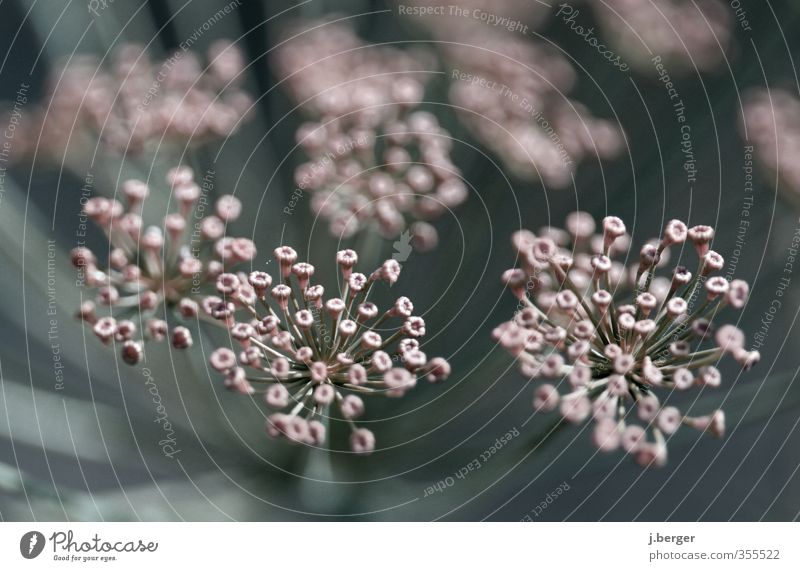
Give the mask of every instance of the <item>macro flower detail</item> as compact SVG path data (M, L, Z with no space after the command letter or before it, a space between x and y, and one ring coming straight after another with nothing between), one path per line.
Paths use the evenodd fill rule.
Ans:
M371 431L357 427L354 421L364 413L363 396L401 397L423 378L433 383L445 380L450 375L450 364L441 357L430 358L423 352L420 340L426 333L426 325L422 318L413 315L414 307L409 298L401 297L388 309L382 312L368 297L377 282L395 283L400 271L397 261L389 260L367 275L354 271L359 256L352 250L339 251L337 260L341 273L340 291L326 299L324 286L310 283L317 270L310 264L298 261L298 253L287 245L273 251L281 273L274 276L262 271L220 274L217 278L218 296L207 296L202 303L203 310L226 326L235 348L219 347L210 356L210 366L225 375L226 388L245 395L261 394L269 408L276 410L267 420L266 429L270 436L284 438L292 442L320 446L326 441L326 422L334 408L351 429L351 451L366 454L374 450L375 438Z
M122 190L126 203L103 197L92 197L84 205L84 213L103 230L109 244L108 265L103 268L96 254L86 247L76 247L71 252L71 260L78 272L78 280L84 288L94 293L95 297L82 303L78 315L105 344L120 343L123 360L130 365L142 360L145 341L161 341L169 337L172 346L179 349L190 348L193 342L190 330L180 325L171 330L166 320L172 312L184 318L197 317L199 309L197 299L206 285L215 282L226 269L252 260L257 252L251 239L225 237L225 224L234 221L239 213L238 199L229 195L221 196L216 203L216 214L204 215L205 201L189 167L178 167L170 170L167 177L179 210L166 215L161 226L145 226L141 214L149 189L145 182L134 180L125 181ZM196 208L202 199L203 207Z
M301 192L312 192L311 207L315 214L327 220L332 235L348 237L367 227L374 227L386 238L397 238L407 227L414 237L413 246L421 250L432 249L437 243L436 229L429 222L465 201L469 194L460 172L450 159L451 137L432 113L419 110L428 77L423 56L388 47L365 44L345 24L327 23L294 36L276 52L275 64L293 100L314 118L297 129L296 141L310 159L297 168L294 181Z
M526 377L553 381L535 389L533 409L544 412L558 410L565 420L577 424L591 417L595 421L593 441L604 452L621 447L644 466L665 464L667 456L666 441L682 424L721 437L725 431L725 414L719 410L703 416L687 416L669 402L672 391L685 391L695 386L715 388L721 385L721 373L715 366L728 354L746 371L759 361L759 352L746 350L744 332L732 325L715 325L716 316L726 308L740 309L747 303L748 283L714 275L724 267L724 259L709 247L715 231L709 226L688 227L678 219L667 222L661 239L645 243L637 257L633 254L623 221L613 216L603 219L602 234L594 234L596 223L587 213L575 213L568 218L567 230L546 228L536 234L522 229L512 238L521 266L504 272L503 281L521 302L513 319L495 328L493 338L519 361L520 370ZM692 244L698 261L694 273L679 264L673 271L667 287L653 287L671 246L682 246L685 241ZM610 260L614 255L638 259L629 282L623 277L630 272Z

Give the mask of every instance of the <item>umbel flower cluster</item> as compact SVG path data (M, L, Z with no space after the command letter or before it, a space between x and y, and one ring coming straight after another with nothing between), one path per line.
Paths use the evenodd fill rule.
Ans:
M784 192L785 196L796 203L800 203L800 167L794 159L800 152L800 99L784 89L758 89L748 93L743 106L743 120L741 124L741 132L752 145L755 156L760 164Z
M595 117L585 106L567 97L576 82L576 73L570 61L544 42L536 41L527 28L538 29L551 11L558 9L535 3L499 3L486 0L471 0L459 3L462 16L452 12L437 16L407 16L415 23L423 26L438 40L435 44L450 70L450 100L454 103L461 121L480 142L486 146L517 176L526 180L542 180L545 184L560 188L570 184L572 173L581 161L594 157L602 159L614 158L621 150L623 141L620 131L613 122ZM497 17L495 26L487 26L485 17ZM422 8L426 3L421 0L414 0L410 3Z
M657 54L676 71L687 70L709 71L723 62L732 39L732 20L729 7L722 0L703 0L692 2L680 0L664 0L658 3L647 0L607 0L603 2L585 2L593 9L605 32L608 43L621 51L624 58L633 64L645 69L653 68L650 60ZM559 18L570 17L572 12L561 13ZM587 17L583 22L587 29L589 25ZM581 23L582 16L578 16L577 23Z
M562 188L570 183L572 173L582 160L594 156L603 159L614 158L622 148L621 131L610 121L593 117L586 107L565 97L575 84L575 73L569 62L551 47L513 35L495 32L482 37L480 47L466 43L443 43L445 58L464 73L453 75L450 90L450 98L459 110L461 119L477 138L493 150L517 176L527 179L541 179L546 184Z
M206 215L200 187L194 182L192 169L182 166L170 170L167 177L178 211L167 214L161 226L145 226L140 212L149 193L148 184L138 180L126 180L122 187L125 203L102 197L93 197L86 202L83 212L105 232L109 246L107 268L102 268L94 252L85 247L74 248L71 253L72 264L78 269L80 283L95 295L94 300L83 301L78 316L92 328L96 336L109 346L119 344L123 360L130 365L142 360L145 340L160 342L169 336L173 347L184 350L192 345L191 332L183 326L170 327L166 319L174 312L185 318L197 317L199 310L197 299L205 284L211 283L228 268L253 259L257 251L251 239L225 237L226 225L236 219L241 211L241 201L230 195L221 196L216 202L214 213Z
M709 248L715 234L711 226L688 227L679 220L669 221L660 240L647 243L641 248L632 282L632 299L620 301L610 275L613 267L612 256L630 254L630 240L623 221L613 216L603 219L600 240L595 234L595 222L587 213L574 213L568 220L567 231L548 228L537 234L522 229L512 238L521 266L504 272L503 280L521 302L513 319L497 327L493 334L498 343L518 359L521 372L528 377L550 379L554 384L541 384L535 392L534 406L537 411L559 410L565 420L578 424L591 416L595 422L593 440L599 449L609 451L621 447L643 465L663 465L666 461L666 439L683 424L722 437L726 420L721 409L704 416L687 416L668 402L672 391L684 391L696 386L715 388L721 384L721 374L715 365L728 353L746 370L759 361L759 353L745 349L745 334L734 325L715 326L714 319L723 308L742 309L750 293L746 282L715 275L724 267L723 257ZM699 260L694 273L680 264L672 270L668 288L652 288L661 260L672 247L682 247L685 241L693 245ZM570 244L586 244L589 253L573 254Z
M93 148L91 141L98 140L107 148L118 153L137 154L149 145L158 146L168 143L198 145L211 139L230 135L246 117L252 106L252 100L240 86L245 61L237 47L222 39L212 45L208 53L208 65L204 68L193 52L180 52L161 62L152 62L141 45L127 44L115 52L110 69L105 69L99 60L88 56L75 58L52 73L49 79L49 92L40 108L25 114L31 120L24 131L28 136L15 142L24 150L49 153L60 161L64 152L78 152L84 147Z
M315 119L300 126L296 139L310 159L296 170L295 182L300 192L312 192L311 206L315 214L328 220L332 235L348 237L367 226L374 226L387 238L395 238L408 228L414 237L411 243L421 250L436 246L437 232L429 222L466 200L467 189L450 157L451 137L432 114L418 109L424 94L426 79L424 57L393 48L363 43L347 25L335 23L325 23L301 33L281 46L275 57L275 64L292 99Z
M427 332L423 318L413 315L414 307L409 298L401 297L385 312L369 301L370 291L377 282L396 283L401 267L391 259L368 275L353 271L359 258L354 250L341 250L336 257L341 273L341 286L335 296L326 297L324 286L311 284L315 266L298 260L297 252L286 245L273 251L281 272L276 280L264 271L219 274L216 283L219 296L208 296L201 304L204 312L228 326L234 348L220 347L210 355L210 366L225 374L226 388L247 395L262 393L268 407L278 411L267 418L266 429L271 437L283 437L292 442L319 446L325 442L327 425L333 408L351 429L350 444L353 453L369 453L375 449L375 436L368 429L358 428L354 422L364 411L363 395L401 396L414 387L421 376L434 383L450 375L450 366L444 358L430 358L422 351L420 340Z

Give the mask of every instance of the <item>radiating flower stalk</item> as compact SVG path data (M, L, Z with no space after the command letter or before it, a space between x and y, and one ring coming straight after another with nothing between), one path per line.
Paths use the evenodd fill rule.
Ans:
M349 237L367 227L374 227L387 239L395 238L408 229L413 236L412 245L421 250L434 248L438 240L436 229L428 222L465 201L469 193L450 157L451 138L433 114L419 110L428 77L424 56L389 47L363 43L345 24L317 22L282 45L275 53L275 65L292 100L315 120L302 124L295 137L310 159L296 169L295 182L299 191L312 193L311 206L314 213L328 221L331 234L337 237Z
M191 331L182 325L170 329L167 319L174 313L184 318L198 317L198 299L208 291L204 288L226 270L254 258L256 251L252 240L225 236L227 224L239 217L242 203L230 194L216 200L215 213L205 215L205 198L194 180L192 170L185 166L171 169L166 177L178 210L166 215L161 226L145 226L141 213L149 191L148 184L138 180L128 180L123 185L124 205L115 199L94 196L85 203L84 213L104 231L109 244L107 268L102 266L97 255L86 247L75 247L71 253L73 265L77 268L82 286L95 294L95 299L82 302L78 315L104 343L120 347L122 359L129 364L137 364L144 356L144 341L160 342L169 336L174 348L185 349L192 345Z
M414 307L409 298L401 297L385 312L368 300L372 288L379 282L394 284L400 276L400 266L395 260L388 260L367 276L354 270L359 258L354 250L342 250L336 255L341 274L341 284L336 296L326 298L324 286L311 284L316 267L298 260L297 251L283 245L273 252L281 270L277 280L264 271L220 274L216 283L219 295L207 297L202 303L202 310L228 327L234 349L220 346L210 357L211 367L225 374L226 388L247 395L262 394L268 407L278 411L267 417L266 430L270 436L284 438L293 443L321 446L326 440L326 423L335 410L351 430L350 447L354 453L371 453L375 447L375 437L370 430L358 427L354 421L364 413L363 396L399 397L416 385L418 378L424 377L431 382L443 381L450 375L450 364L439 357L428 359L419 342L426 332L425 320L413 315Z
M603 219L602 250L590 258L590 268L578 269L578 276L589 271L588 281L574 280L578 257L554 241L567 234L577 243L592 239L595 223L585 212L573 217L569 233L562 233L550 229L537 235L525 230L516 233L513 240L521 265L504 273L503 280L521 302L513 319L497 327L492 334L496 341L518 359L521 372L532 379L551 379L558 384L542 384L536 389L533 403L536 411L559 410L564 419L577 424L592 416L595 422L593 440L598 449L609 451L622 447L644 466L663 465L667 459L666 439L683 424L722 437L726 424L721 409L704 416L687 416L668 402L672 391L684 391L696 386L715 388L721 384L721 373L715 366L728 353L746 370L760 359L759 352L746 350L744 333L733 325L715 326L714 320L724 308L740 309L746 304L749 290L746 282L713 275L724 267L723 257L709 248L715 233L710 226L687 227L682 221L670 220L660 240L642 246L633 282L632 300L622 301L610 279L613 255L628 253L630 240L623 221L613 216ZM673 269L668 290L657 297L652 290L660 260L673 246L680 247L687 240L693 245L699 259L694 273L680 265ZM656 394L659 390L666 394L663 402Z

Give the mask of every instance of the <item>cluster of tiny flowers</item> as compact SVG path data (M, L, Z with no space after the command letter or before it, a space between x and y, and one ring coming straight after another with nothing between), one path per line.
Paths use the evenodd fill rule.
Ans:
M172 142L181 146L202 144L210 139L230 135L247 116L252 106L251 98L240 87L244 62L242 53L230 43L221 40L213 44L208 53L209 63L205 69L192 52L180 52L161 62L151 62L143 47L131 44L125 45L114 54L111 69L106 70L98 60L87 56L76 58L51 74L49 92L40 108L25 114L31 118L26 127L27 138L16 142L29 152L45 150L59 159L68 147L77 149L84 138L99 139L104 147L118 153L137 154L151 144L157 146Z
M716 326L712 321L723 308L741 309L748 301L748 283L713 275L723 269L724 258L709 248L715 233L710 226L687 227L682 221L672 220L666 226L662 239L646 243L639 252L630 302L616 299L611 256L630 254L630 238L621 219L613 217L604 218L600 238L595 233L595 221L586 213L572 214L566 232L548 228L538 234L523 230L516 233L513 240L521 266L504 272L503 280L521 302L513 319L497 327L492 336L519 361L520 369L526 377L552 379L558 384L541 384L534 393L534 409L540 412L558 409L566 420L577 424L592 416L595 422L593 439L596 446L606 452L622 447L644 466L666 463L666 438L683 424L722 437L726 418L720 409L702 417L685 416L674 406L660 400L655 391L684 391L694 386L718 388L722 377L715 365L728 353L746 370L759 361L759 352L746 350L744 333L733 325ZM692 243L699 259L695 273L682 266L675 266L666 289L652 287L662 260L672 246L682 247L684 242ZM600 251L594 254L573 254L568 245L586 243L585 251Z
M743 106L743 120L741 124L741 130L747 141L752 143L754 153L761 167L769 173L788 198L797 202L800 197L800 165L794 161L800 151L800 99L783 89L761 89L750 92L747 96Z
M268 407L280 411L269 416L265 427L270 436L316 446L323 444L326 436L325 421L335 405L341 417L351 428L350 445L355 453L369 453L375 449L375 437L371 431L357 427L354 421L365 411L361 395L383 395L398 398L416 385L418 378L424 377L431 382L444 381L450 374L450 364L441 357L428 358L421 348L420 339L427 333L424 319L413 315L414 307L408 298L400 296L389 310L382 312L368 298L374 283L382 281L393 285L399 277L400 267L396 261L390 259L369 275L354 272L358 257L354 250L342 250L336 255L342 278L339 296L326 298L324 286L311 284L315 266L298 260L297 251L284 245L273 251L281 274L275 282L270 274L258 270L246 274L222 273L216 282L219 295L204 298L201 310L226 324L238 350L222 347L215 350L210 357L211 367L225 374L225 387L245 395L262 393ZM245 318L238 322L239 312Z
M169 337L174 348L185 349L192 345L192 333L184 326L169 327L167 309L185 318L198 317L200 304L195 300L205 284L211 283L228 268L253 259L257 251L251 239L225 237L226 225L236 219L241 211L241 202L231 195L222 196L216 201L215 214L205 215L198 203L202 193L188 167L177 167L169 171L167 178L179 209L165 216L162 226L144 226L141 214L143 204L149 193L148 185L138 180L128 180L123 185L124 204L114 199L93 196L84 206L84 213L104 231L109 243L108 268L102 269L94 252L85 247L75 247L71 253L72 264L77 268L81 285L95 293L95 299L82 302L78 315L105 344L121 344L121 356L126 363L133 365L142 360L145 340L159 342ZM101 308L105 316L97 315Z
M613 158L622 148L622 133L612 122L596 118L582 105L565 97L575 82L575 72L569 61L549 46L519 34L508 33L504 30L488 28L480 19L442 17L438 18L416 18L440 41L437 45L451 70L450 100L455 104L461 120L474 136L490 149L518 176L527 180L541 180L547 184L562 188L570 183L572 173L580 162L588 156L598 156L602 159ZM477 46L474 42L477 33L481 39Z
M597 156L602 159L614 158L622 148L622 133L612 122L596 118L581 104L563 97L572 89L575 78L574 70L567 60L550 47L515 36L497 34L486 36L479 47L450 44L444 45L445 57L468 76L453 74L449 97L461 112L462 120L477 138L494 151L516 175L528 179L541 178L544 183L563 188L570 183L572 173L578 164L588 156Z
M606 33L609 43L615 46L630 63L644 69L652 68L652 58L657 54L664 63L670 64L677 70L691 70L710 71L723 62L732 37L732 20L729 8L723 0L700 0L692 3L681 0L664 0L656 3L651 0L607 0L603 2L589 2Z
M413 236L412 244L419 249L430 249L437 244L437 233L429 221L467 200L468 191L450 157L451 137L432 114L418 109L423 98L426 78L420 60L401 50L363 43L348 26L340 24L325 24L320 27L301 33L278 49L275 56L276 66L291 97L316 119L300 126L296 140L310 158L295 171L295 182L300 191L313 193L311 206L315 214L329 221L331 233L336 236L350 236L367 226L376 227L387 239L396 237L408 228Z
M574 262L567 273L571 282L580 288L586 288L590 286L594 272L591 260L596 256L605 253L605 237L602 228L598 229L596 222L590 213L575 210L567 215L562 228L551 226L545 226L539 229L537 237L550 239L560 249L569 251ZM634 289L640 265L637 256L635 260L628 259L629 266L614 258L623 257L630 250L631 238L627 232L620 235L610 246L609 253L610 265L605 275L609 289L616 295L625 295ZM668 277L661 275L653 275L649 285L649 291L661 302L669 292L671 281ZM555 296L561 285L546 274L539 274L537 278L537 291L539 296ZM518 255L528 247L534 235L528 231L520 231L513 236L514 247ZM660 269L668 265L670 261L670 249L664 249L659 257L655 268ZM658 246L658 238L648 241L647 248Z

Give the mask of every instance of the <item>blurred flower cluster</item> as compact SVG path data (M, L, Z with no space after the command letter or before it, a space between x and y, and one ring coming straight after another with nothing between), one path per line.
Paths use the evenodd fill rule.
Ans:
M748 301L748 283L715 275L724 267L724 258L710 248L715 229L702 225L689 228L679 220L669 221L660 240L646 242L637 255L632 251L624 223L617 217L605 217L598 235L593 217L580 211L569 216L565 230L546 228L536 234L522 229L512 239L521 266L504 272L503 280L521 302L513 319L494 329L494 339L519 360L520 371L528 377L553 379L558 385L543 384L535 391L534 406L537 411L559 410L564 419L578 424L591 416L595 421L594 442L599 449L609 451L621 446L645 466L666 463L666 438L683 424L721 436L724 431L724 414L719 410L705 416L687 416L668 402L673 391L684 391L696 386L715 388L721 384L721 374L715 365L728 353L746 370L760 359L759 353L745 349L745 334L734 325L717 326L714 321L723 308L741 309ZM682 249L685 241L693 244L698 260L694 273L678 264L667 279L667 287L654 287L657 272L671 247ZM628 273L612 261L612 256L636 257L630 296L617 294L621 274ZM655 393L658 388L667 394L663 402Z
M293 31L293 35L275 51L274 65L293 101L315 120L300 126L295 139L310 159L296 169L295 182L300 192L312 192L311 207L315 214L328 220L332 235L347 237L368 226L375 226L385 238L397 238L409 225L417 249L430 249L436 245L436 231L428 221L457 206L467 198L467 189L450 157L452 139L433 114L419 110L431 68L424 53L365 43L346 24L318 22Z
M524 18L533 28L540 23L541 12L525 12L524 7L502 3L498 5L479 0L473 0L458 8L469 8L471 17L449 14L413 19L432 34L448 68L448 76L451 80L450 97L466 127L518 176L528 180L540 179L546 184L562 188L570 183L572 174L582 160L593 156L603 159L613 158L622 150L623 140L620 130L613 122L594 117L585 106L566 97L576 83L576 74L571 63L554 48L528 35L528 24L514 18ZM489 18L515 27L507 29L489 23ZM425 3L414 1L419 7Z
M415 307L407 297L401 297L385 312L369 300L370 291L377 282L394 284L400 276L400 265L390 259L368 275L354 271L359 256L352 250L342 250L335 256L341 272L341 285L335 296L326 296L324 286L311 284L316 268L309 263L299 262L297 252L287 245L273 251L281 273L277 280L262 270L248 274L223 273L215 280L219 296L208 296L202 302L202 311L226 325L237 350L226 347L217 348L210 357L211 367L225 374L225 387L246 395L262 393L269 408L289 412L277 412L268 417L266 429L269 435L316 446L324 444L331 410L335 406L341 418L351 429L350 446L355 453L369 453L375 449L375 436L368 429L358 428L354 422L365 410L361 395L401 396L416 385L419 376L433 383L446 379L450 372L450 364L440 357L430 358L422 351L420 340L427 332L423 318L412 315ZM257 391L254 385L268 387Z
M572 174L582 160L594 156L604 159L614 158L621 150L623 143L621 132L612 122L596 118L581 104L565 97L575 83L575 73L568 61L549 46L507 34L485 34L480 46L465 45L460 43L444 44L443 51L447 60L454 68L450 90L451 101L456 105L465 124L477 138L491 149L518 176L528 179L540 178L546 184L562 187L570 185Z
M97 255L83 245L72 250L71 257L83 287L94 293L96 299L83 301L78 315L105 344L120 344L123 360L130 365L142 360L145 340L160 342L170 335L173 347L183 349L192 345L191 333L186 327L178 326L171 330L168 322L173 312L185 318L198 317L198 299L204 292L205 284L212 282L228 268L253 259L257 251L251 239L225 237L226 225L235 220L241 212L241 202L231 195L224 195L216 201L214 213L206 214L207 200L189 168L182 166L170 170L166 178L178 207L177 211L167 214L160 225L145 225L141 213L149 192L148 184L138 180L125 180L122 189L125 205L115 199L96 197L89 199L84 208L84 214L102 229L108 241L108 250ZM104 269L99 260L107 254L108 264Z
M230 135L248 115L252 105L251 97L240 87L245 60L237 47L221 39L209 48L208 65L204 68L197 56L190 51L181 51L160 62L152 62L142 46L130 44L120 47L113 55L109 69L99 59L88 56L76 56L50 73L48 92L39 106L26 114L25 136L16 140L21 156L37 153L60 163L65 154L93 149L97 140L104 149L121 154L138 154L146 148L172 143L181 147L199 145L211 139Z
M710 71L724 61L732 38L732 20L728 5L720 0L701 0L690 2L682 0L665 0L658 2L650 0L606 0L602 2L586 2L594 9L596 16L605 30L604 36L634 65L646 70L652 67L650 60L657 55L677 71L685 70Z
M783 89L761 89L752 91L746 96L743 106L743 119L740 123L742 133L748 142L752 143L756 157L761 166L772 178L784 192L785 196L796 203L800 202L800 166L794 161L800 151L800 99Z

